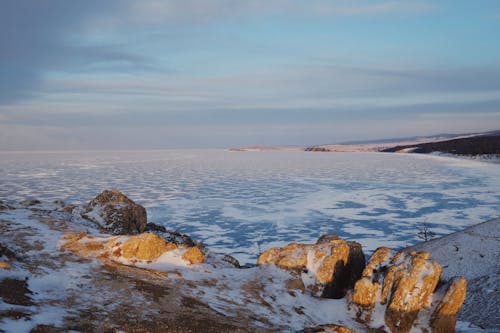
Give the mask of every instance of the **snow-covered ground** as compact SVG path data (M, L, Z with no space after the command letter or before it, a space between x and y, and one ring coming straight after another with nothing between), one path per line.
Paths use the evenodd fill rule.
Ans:
M138 327L152 325L151 322L161 322L164 311L172 311L176 316L186 316L194 321L203 316L203 310L212 319L228 325L237 324L241 332L277 331L290 332L324 323L342 324L354 328L360 327L348 314L345 300L320 299L286 288L286 281L292 277L289 273L271 266L242 269L215 266L211 263L187 265L171 255L163 256L151 262L131 262L118 257L116 264L91 258L85 259L58 248L64 243L64 233L69 230L76 232L86 231L97 236L102 236L86 222L68 213L49 211L48 208L55 209L52 205L39 205L29 208L18 207L14 210L0 211L1 229L0 243L18 255L17 259L4 257L0 258L11 262L12 269L0 269L0 286L7 287L6 281L16 280L19 285L25 280L26 302L0 300L0 332L27 332L40 325L46 325L53 331L75 327L74 331L84 330L85 321L96 330L123 327L124 323L114 317L119 315L134 324L135 317L140 317L148 323L137 322ZM156 293L151 294L141 283L159 286L168 291L164 300ZM89 311L96 311L95 318L82 317ZM203 308L194 313L189 312L192 306ZM190 323L178 322L179 328ZM2 297L12 291L3 290ZM134 271L132 265L143 269ZM131 313L122 313L126 308Z

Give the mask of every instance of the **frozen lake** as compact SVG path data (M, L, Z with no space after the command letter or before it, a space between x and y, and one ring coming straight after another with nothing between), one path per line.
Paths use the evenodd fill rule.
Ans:
M397 248L418 242L417 232L423 223L427 223L435 234L445 234L488 219L500 216L500 165L435 156L377 153L229 152L218 150L168 150L164 151L120 152L74 152L0 153L0 200L15 202L31 197L44 201L60 199L68 203L86 202L106 188L116 188L147 208L149 220L200 239L212 250L233 255L243 263L254 263L259 252L271 247L293 242L313 242L323 233L335 233L346 239L360 242L367 253L382 245Z

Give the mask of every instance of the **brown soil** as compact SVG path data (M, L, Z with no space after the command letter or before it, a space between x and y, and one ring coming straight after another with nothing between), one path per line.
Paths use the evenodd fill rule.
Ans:
M34 305L30 296L32 293L29 289L26 281L10 278L6 278L0 281L0 298L2 298L5 303L16 305L27 306Z
M83 332L204 332L274 332L270 329L263 329L255 325L250 313L236 313L234 317L228 317L214 310L197 298L186 280L182 279L176 271L165 273L125 266L108 262L104 265L92 260L82 258L67 251L59 251L46 247L51 245L38 240L40 231L2 215L0 226L1 243L12 249L23 248L22 261L17 260L15 269L22 273L43 276L47 274L47 269L63 273L70 264L86 272L80 276L81 281L73 287L66 290L64 296L57 299L44 298L42 293L38 295L36 301L31 298L30 281L8 278L0 281L0 296L5 303L12 304L12 308L6 308L0 312L0 318L9 318L15 320L27 320L47 306L61 307L62 325L37 325L30 331L35 333L76 331ZM70 216L54 221L49 212L32 210L31 219L63 235L64 231L72 230ZM0 249L4 255L10 257L16 254L3 245ZM31 306L22 311L16 308L18 305Z

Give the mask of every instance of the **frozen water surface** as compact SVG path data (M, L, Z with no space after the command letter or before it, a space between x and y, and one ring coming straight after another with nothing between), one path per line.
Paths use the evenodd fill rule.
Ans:
M361 242L367 254L382 245L398 248L418 242L418 228L426 222L437 235L446 234L500 215L500 165L435 156L406 154L360 153L253 152L237 153L215 150L168 150L164 151L104 152L0 152L0 200L16 202L29 198L44 200L61 199L69 203L86 202L106 188L116 188L147 208L149 220L183 232L203 241L208 247L217 252L232 254L244 263L254 263L259 252L271 247L293 242L314 242L320 234L335 233L344 238Z

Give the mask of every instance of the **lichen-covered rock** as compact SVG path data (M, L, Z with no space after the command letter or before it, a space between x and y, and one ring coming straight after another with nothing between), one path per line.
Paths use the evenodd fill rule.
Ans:
M312 328L307 328L297 333L358 333L354 330L350 329L343 326L328 324L326 325L322 325Z
M154 260L161 256L165 252L177 248L176 244L167 244L164 239L152 233L143 233L143 234L132 236L126 241L125 241L121 247L121 255L126 259L136 258L143 260Z
M151 233L146 233L130 236L114 236L102 238L84 234L66 233L61 242L60 249L70 251L81 256L90 257L95 257L99 259L114 261L120 263L133 264L140 260L144 263L150 263L158 259L165 253L170 252L170 259L174 262L179 262L183 261L189 265L204 262L205 257L201 251L196 247L192 247L178 246L173 243L167 242L158 235Z
M370 325L373 313L384 313L385 325L394 333L406 333L411 330L419 314L426 314L431 313L433 296L441 273L441 266L435 261L429 259L429 253L423 252L419 253L413 252L409 253L401 251L394 255L389 248L378 248L370 259L362 274L362 278L356 282L352 296L352 302L357 310L356 316L359 321ZM462 282L456 282L456 288L451 288L455 291L446 293L450 295L445 297L436 309L434 317L438 318L439 311L457 313L461 303L457 306L449 304L450 302L454 304L459 303L450 299L460 299ZM430 322L430 318L420 318L419 321ZM420 312L423 308L427 311Z
M198 247L190 247L182 254L182 259L190 263L191 264L203 263L205 259L204 255Z
M453 332L456 324L456 317L465 299L467 282L465 278L461 277L457 277L452 279L449 284L443 287L445 290L443 296L437 303L432 315L431 324L432 331L436 333L441 332Z
M11 267L11 266L8 262L4 261L0 261L0 269L10 269Z
M353 302L358 305L363 307L366 309L372 309L378 299L380 290L380 284L376 282L373 282L366 278L362 278L355 284L354 291L352 298Z
M332 298L339 298L344 296L348 288L350 288L361 273L360 267L364 267L364 256L361 257L362 252L360 246L353 245L353 252L351 252L351 247L347 242L336 237L329 237L323 236L317 244L304 244L292 243L282 248L271 248L264 252L258 259L257 265L269 264L273 264L283 269L289 270L300 278L305 286L313 295Z
M91 201L85 206L75 210L75 212L80 214L84 218L97 224L103 231L117 235L121 235L126 234L131 235L144 232L147 222L147 214L144 207L137 204L119 191L115 190L105 190Z
M439 281L439 277L441 273L441 267L436 261L430 260L418 254L410 254L410 258L404 258L402 263L399 264L400 268L395 271L391 289L392 293L389 300L385 314L385 322L393 332L409 332L417 316L420 309L429 307L431 305L432 295Z

